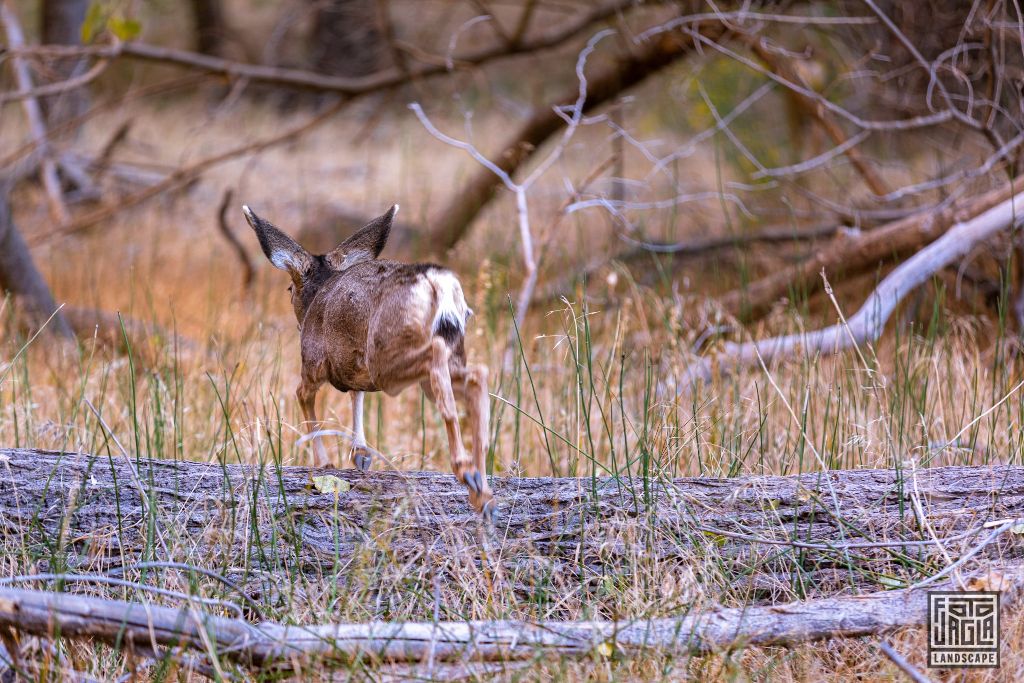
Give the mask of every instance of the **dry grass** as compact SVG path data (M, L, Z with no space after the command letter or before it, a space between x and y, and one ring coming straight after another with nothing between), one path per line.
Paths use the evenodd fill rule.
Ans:
M468 344L471 355L494 368L492 473L541 476L793 474L825 468L888 467L913 460L916 466L1021 462L1023 404L1015 392L1022 367L1006 351L1000 319L947 314L945 294L938 285L916 304L876 353L810 358L720 379L676 398L673 380L689 360L706 289L674 295L633 282L624 271L534 311L524 329L515 367L499 372L509 325L508 288L517 281L509 208L490 209L471 240L450 257L478 314ZM432 216L469 168L462 158L444 153L408 122L387 119L364 141L357 123L336 122L285 148L219 169L185 197L156 202L85 235L52 243L37 254L60 300L111 310L176 329L197 344L187 351L159 339L125 358L85 344L82 354L54 352L37 342L19 354L23 342L9 325L0 352L0 444L14 446L116 453L105 429L83 405L88 398L127 449L154 457L218 461L308 463L309 453L295 443L302 431L294 393L299 371L297 336L285 293L285 277L262 262L257 285L249 297L239 293L237 267L213 227L220 186L235 185L238 200L253 203L287 229L324 204L339 200L371 212L398 200L415 220ZM627 575L610 577L597 588L551 585L525 597L513 581L497 586L466 557L438 558L438 567L455 580L436 589L426 568L415 572L368 548L364 566L351 567L349 590L297 576L263 599L276 618L305 621L431 618L437 608L445 618L655 616L736 598L714 579L714 556L695 556L688 567L665 567L639 553ZM869 639L783 649L749 649L694 659L653 658L642 661L531 662L525 669L486 672L510 680L676 680L887 680L901 677ZM199 99L123 111L138 118L127 156L174 165L206 155L238 129L255 136L281 125L279 113L266 106L245 105L214 117ZM367 398L367 432L371 444L388 455L387 468L448 470L444 431L435 410L412 390L396 399ZM615 237L580 220L551 241L550 264L600 257ZM1024 677L1022 622L1016 615L1004 623L1003 669L954 674L958 680L1013 680ZM105 680L125 673L123 657L102 648L73 646L70 660ZM18 200L20 226L29 235L46 228L43 204L27 190ZM45 559L6 540L2 574L29 572ZM689 282L728 281L730 262L705 262L682 274ZM349 427L348 402L326 390L321 409L334 429ZM907 631L891 642L913 662L923 666L924 634ZM584 176L601 154L580 144L570 176ZM538 189L537 222L556 204L557 179ZM679 221L724 230L722 218L706 207ZM788 308L768 322L776 330L810 324ZM84 139L99 142L116 121L92 123ZM208 565L214 560L190 555L183 543L179 560ZM712 164L710 152L691 161L690 170ZM257 252L239 215L233 225ZM332 443L340 463L347 460L346 443ZM220 595L217 585L200 580L201 590ZM376 678L357 667L341 675Z

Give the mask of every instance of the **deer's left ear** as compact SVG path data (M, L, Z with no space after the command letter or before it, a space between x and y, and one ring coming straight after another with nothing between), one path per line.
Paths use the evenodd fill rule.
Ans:
M393 220L399 209L399 205L395 204L384 214L373 220L346 240L334 250L324 256L335 270L343 270L359 262L373 260L379 257L385 246L392 226Z

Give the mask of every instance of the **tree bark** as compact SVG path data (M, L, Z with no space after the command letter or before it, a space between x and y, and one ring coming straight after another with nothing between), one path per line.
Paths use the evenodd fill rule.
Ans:
M190 0L190 5L195 33L195 43L197 52L204 54L216 56L224 56L224 42L227 35L227 26L221 0Z
M26 243L15 225L8 201L7 188L0 182L0 290L13 296L17 304L24 306L31 324L39 326L52 316L47 328L59 336L69 338L73 336L71 329L61 312L56 312L57 306L45 280L37 268Z
M80 46L82 26L91 0L44 0L42 5L40 34L44 45ZM88 92L83 88L77 88L63 93L42 99L40 103L46 113L47 123L51 128L85 113L89 103ZM59 59L53 67L58 75L58 80L66 80L83 74L88 66L88 59L84 57Z
M352 580L366 567L357 559L386 546L389 560L401 565L405 573L437 570L432 558L445 557L445 566L481 566L528 591L532 581L587 583L649 563L661 569L694 562L694 557L714 557L740 594L770 598L788 593L795 583L806 584L806 592L879 588L878 575L912 583L946 565L930 533L935 533L954 557L980 541L984 522L1024 517L1024 466L934 468L916 472L885 470L834 471L789 477L685 478L660 481L638 477L575 479L493 477L492 484L500 505L497 527L489 533L469 506L464 489L450 474L419 472L373 472L152 460L0 448L0 536L46 548L38 557L49 558L58 539L68 571L89 571L138 561L160 542L171 554L158 559L191 562L204 556L244 582L262 571ZM1005 534L978 556L1014 561L1024 555L1019 535ZM332 473L351 487L338 494L317 492L310 477ZM837 543L898 542L896 548L837 547ZM791 548L793 538L812 547Z

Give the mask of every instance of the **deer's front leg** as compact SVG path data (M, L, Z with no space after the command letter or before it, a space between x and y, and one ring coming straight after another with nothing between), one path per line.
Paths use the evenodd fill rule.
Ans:
M315 400L320 384L302 379L296 391L296 395L305 419L308 433L313 433L319 431L321 426L316 416L315 409ZM324 468L330 466L330 459L320 437L316 435L313 440L314 453L315 457L314 462L316 467Z
M353 430L353 444L352 455L355 466L362 471L367 471L371 468L372 460L372 455L367 446L364 430L363 408L364 404L364 391L352 391Z

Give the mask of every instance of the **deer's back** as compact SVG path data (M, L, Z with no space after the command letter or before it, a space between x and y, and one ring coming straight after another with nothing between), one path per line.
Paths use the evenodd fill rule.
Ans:
M308 310L302 326L302 349L303 365L315 368L338 390L378 391L385 387L378 386L382 372L386 373L387 354L390 349L412 350L429 345L431 323L436 303L428 274L432 271L449 272L433 264L408 264L385 260L374 260L356 264L332 277L324 283Z

